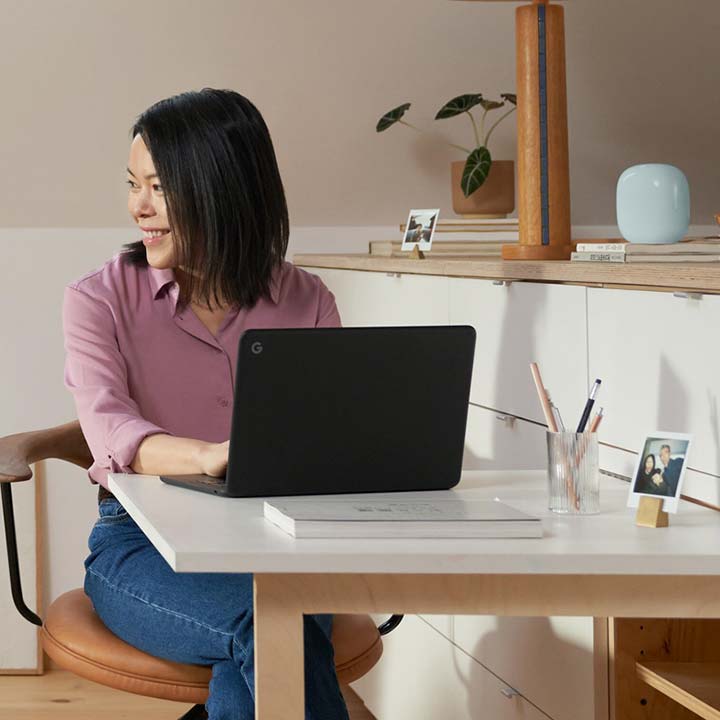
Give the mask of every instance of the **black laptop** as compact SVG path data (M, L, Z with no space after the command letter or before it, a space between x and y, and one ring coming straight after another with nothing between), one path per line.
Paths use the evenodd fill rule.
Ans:
M240 337L227 471L224 479L203 475L161 475L163 482L232 497L276 496L449 489L460 481L476 333L472 326L438 326L259 329L248 330Z

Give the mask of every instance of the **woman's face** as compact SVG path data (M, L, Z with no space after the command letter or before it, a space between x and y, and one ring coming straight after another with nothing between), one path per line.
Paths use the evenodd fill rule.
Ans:
M648 473L653 469L654 465L653 458L650 456L648 456L645 461L645 472Z
M175 264L174 242L167 217L165 197L149 151L141 135L137 134L131 143L128 165L128 209L133 219L142 230L142 239L145 246L148 263L157 269L173 268ZM159 237L157 231L163 231Z

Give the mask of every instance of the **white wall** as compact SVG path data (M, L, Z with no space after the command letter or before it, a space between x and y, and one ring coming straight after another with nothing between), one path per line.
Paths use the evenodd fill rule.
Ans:
M287 192L291 221L298 225L368 225L401 223L409 207L440 207L446 217L450 210L449 164L463 155L441 142L472 143L472 129L467 116L434 122L435 111L455 95L476 91L492 96L515 88L514 3L453 2L449 0L306 0L302 2L255 0L64 0L0 1L0 65L3 69L3 111L0 115L0 198L0 227L118 227L124 222L125 168L132 120L150 105L170 95L207 86L238 90L258 105L270 128ZM693 223L708 224L720 209L720 148L716 142L720 103L716 87L720 7L717 0L571 0L565 3L572 224L615 223L615 185L622 169L639 162L670 162L685 170L691 186ZM374 127L381 114L406 101L412 104L407 120L430 131L422 136L401 125L377 135ZM516 121L511 115L490 138L493 158L514 159Z

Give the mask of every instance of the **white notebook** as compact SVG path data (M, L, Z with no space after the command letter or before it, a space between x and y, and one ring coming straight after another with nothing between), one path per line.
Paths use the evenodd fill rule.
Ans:
M285 498L264 502L264 518L296 538L542 538L542 525L540 519L525 514L496 500L443 499L423 500L394 500L370 498L366 499L327 500L317 497Z

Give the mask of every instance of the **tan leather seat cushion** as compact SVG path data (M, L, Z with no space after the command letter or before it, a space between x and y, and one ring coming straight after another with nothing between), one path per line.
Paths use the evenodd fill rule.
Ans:
M211 671L209 667L181 664L153 657L127 644L109 631L95 613L91 602L82 589L76 589L57 598L48 609L42 631L43 645L49 656L62 667L80 676L105 685L137 694L190 703L202 703L206 701ZM366 673L379 659L382 653L382 641L372 619L366 615L336 615L332 634L338 678L341 684L352 682Z

